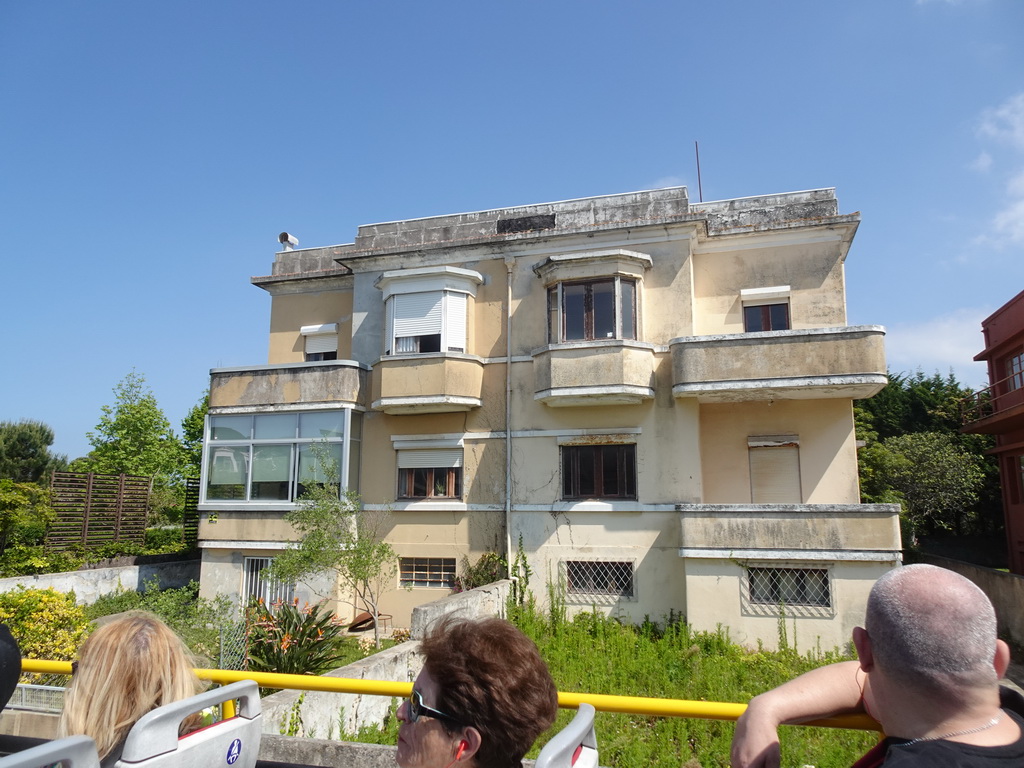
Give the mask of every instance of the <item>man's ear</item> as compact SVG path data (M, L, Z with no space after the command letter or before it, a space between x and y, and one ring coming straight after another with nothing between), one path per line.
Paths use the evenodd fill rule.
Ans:
M1010 650L1008 644L1002 640L997 640L993 664L999 680L1004 677L1008 668L1010 661Z
M866 673L871 671L874 665L873 654L871 647L870 637L865 629L861 627L855 627L853 631L853 641L860 663L861 669Z

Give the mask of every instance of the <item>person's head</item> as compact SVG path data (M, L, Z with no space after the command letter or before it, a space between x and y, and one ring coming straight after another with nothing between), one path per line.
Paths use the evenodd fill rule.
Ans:
M82 645L71 683L66 693L59 729L61 736L84 734L95 739L99 756L104 757L127 736L128 731L141 716L158 707L193 696L203 688L193 671L193 660L179 637L155 616L140 612L125 615L96 629Z
M400 727L397 760L401 768L442 768L454 764L492 768L511 768L518 765L537 737L553 723L557 712L557 689L534 643L509 622L494 618L475 620L446 618L434 625L420 644L425 664L414 685L413 704L407 701L399 709ZM420 704L433 711L422 711ZM419 709L419 718L411 721Z
M961 689L994 686L998 678L994 664L997 648L995 611L986 595L973 583L952 571L930 565L918 564L893 569L877 581L869 596L864 629L873 663L888 678L911 689L934 693L955 692ZM861 653L865 638L861 634L858 649Z

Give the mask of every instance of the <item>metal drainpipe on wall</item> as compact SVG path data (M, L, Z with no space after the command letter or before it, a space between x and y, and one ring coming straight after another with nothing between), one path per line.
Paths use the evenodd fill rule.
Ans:
M514 257L507 255L504 260L507 272L506 321L506 402L505 425L506 440L505 499L506 556L509 570L513 562L511 523L512 493L512 427L511 423L512 405L512 377L511 366L512 362L511 315Z

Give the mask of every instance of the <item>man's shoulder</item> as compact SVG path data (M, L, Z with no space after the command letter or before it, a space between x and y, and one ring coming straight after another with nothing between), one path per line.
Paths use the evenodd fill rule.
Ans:
M883 763L883 768L916 768L920 766L933 766L937 768L1004 768L1024 766L1024 719L1011 710L1010 714L1022 727L1022 736L1014 743L1002 746L986 747L945 740L906 742L889 740L888 748Z

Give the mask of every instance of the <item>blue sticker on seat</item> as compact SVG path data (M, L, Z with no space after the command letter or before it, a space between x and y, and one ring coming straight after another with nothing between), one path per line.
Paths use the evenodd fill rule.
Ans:
M235 763L241 755L242 747L241 739L237 738L230 743L227 753L226 758L227 763L230 765Z

